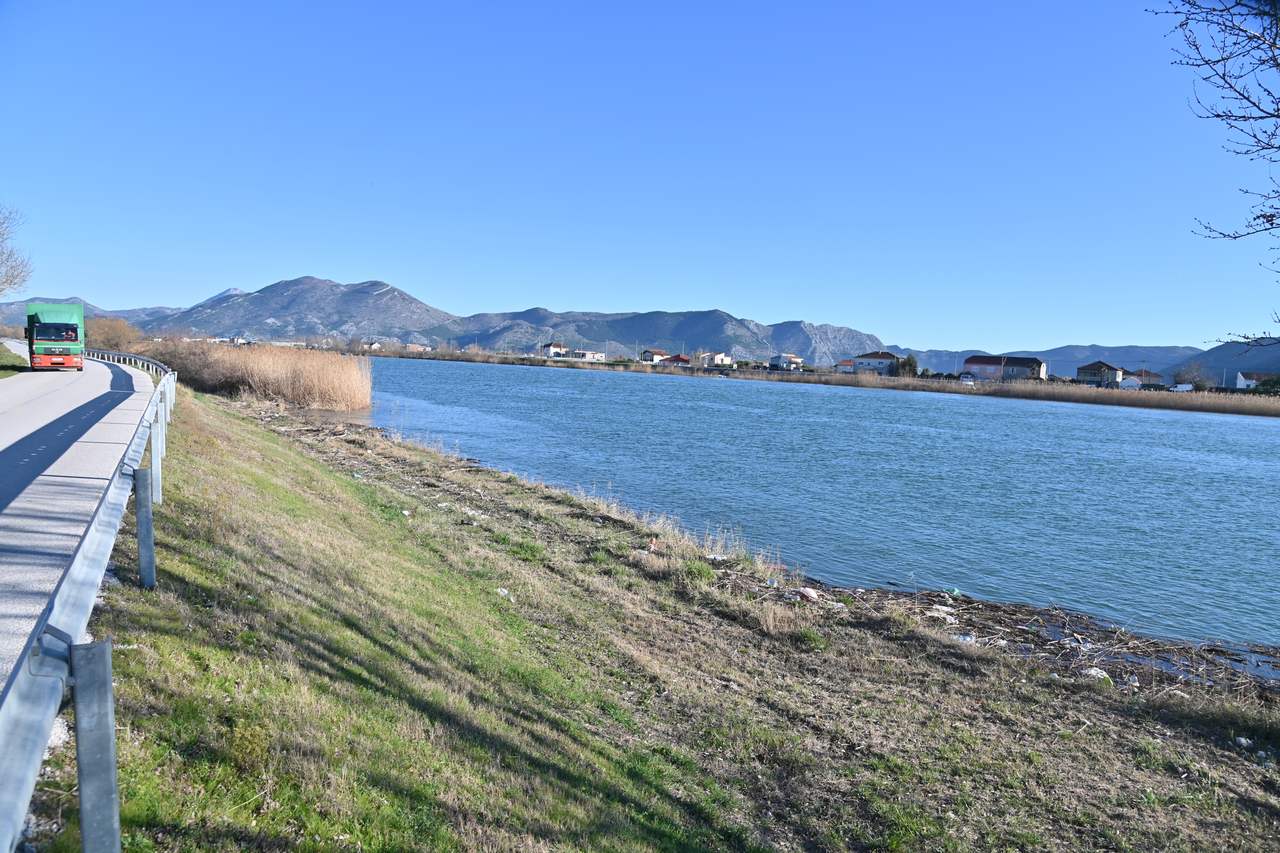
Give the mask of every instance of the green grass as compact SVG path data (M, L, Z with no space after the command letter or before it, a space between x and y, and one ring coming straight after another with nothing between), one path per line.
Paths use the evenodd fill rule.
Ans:
M6 378L26 371L30 368L25 358L12 352L6 347L0 344L0 379Z
M1260 739L1276 729L1270 716L1200 699L1177 712L1136 709L1118 691L1070 690L1039 679L1019 660L961 646L902 612L835 612L737 594L692 540L627 519L623 512L367 434L357 443L327 436L327 426L280 434L184 390L170 436L165 502L155 510L160 587L140 591L128 521L113 558L125 585L109 589L90 630L113 640L125 850L579 850L586 851L1163 849L1173 842L1198 850L1231 836L1239 849L1274 849L1278 809L1274 774L1221 749L1227 723ZM66 829L39 839L40 850L77 848L74 753L64 748L49 761L34 808Z

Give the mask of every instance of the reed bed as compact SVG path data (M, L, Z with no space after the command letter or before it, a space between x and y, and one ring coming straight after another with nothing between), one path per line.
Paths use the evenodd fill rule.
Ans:
M372 391L372 368L369 358L334 353L269 346L238 347L200 342L166 341L148 347L146 354L163 362L176 370L182 383L199 391L282 402L299 408L351 411L370 407Z
M1275 417L1280 417L1280 398L1258 395L1158 392L1097 388L1084 385L1029 380L1025 381L981 383L965 385L955 381L900 377L887 377L874 374L789 374L781 372L741 371L740 378L844 386L1040 400L1062 402Z

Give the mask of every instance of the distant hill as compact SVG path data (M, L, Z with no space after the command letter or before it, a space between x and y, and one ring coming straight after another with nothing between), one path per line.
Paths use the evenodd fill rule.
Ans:
M85 316L117 317L141 327L185 309L170 307L158 307L116 310L101 309L77 297L61 298L31 296L32 297L18 301L0 303L0 324L15 323L21 325L26 323L26 302L57 304L79 304L85 306Z
M794 353L812 364L830 364L884 346L877 337L853 329L791 321L768 326L719 311L623 313L553 312L543 308L459 317L430 306L391 285L376 281L346 284L310 277L274 283L254 293L226 292L186 310L151 322L152 327L186 328L213 335L266 339L313 335L374 340L397 339L405 342L436 345L451 341L462 347L474 343L488 350L528 351L542 343L557 341L618 356L636 357L643 349L663 349L670 352L723 351L738 359L767 359L781 351Z
M85 304L87 315L120 317L150 331L188 330L216 336L235 336L262 340L314 336L387 340L434 345L451 342L460 347L475 343L487 350L531 351L540 344L555 341L615 356L636 357L645 349L661 349L671 353L703 351L726 352L736 360L764 360L781 352L799 355L806 363L825 367L870 351L885 350L915 354L921 366L943 373L957 369L970 354L991 354L981 350L925 350L884 345L877 336L850 328L795 320L766 325L719 310L609 313L555 312L539 307L516 312L484 313L463 317L440 310L383 281L346 284L309 276L270 284L253 293L231 287L189 308L143 308L108 312L74 297L59 299L31 297L31 301ZM1050 363L1052 372L1073 377L1077 366L1101 359L1135 371L1141 367L1163 374L1203 351L1193 347L1092 346L1065 346L1045 351L1016 351L1002 355L1039 357ZM26 300L0 304L0 323L24 322ZM1249 360L1247 369L1269 371Z
M1145 363L1147 370L1164 375L1172 365L1204 352L1196 347L1155 347L1133 346L1070 345L1042 351L1014 351L1002 353L990 353L979 350L949 351L939 350L918 350L890 347L894 351L915 354L920 365L937 372L951 372L970 355L996 355L1039 358L1048 364L1050 372L1063 376L1074 377L1077 367L1099 360L1130 370L1140 370Z
M1244 345L1232 343L1223 344L1189 357L1169 367L1169 377L1178 370L1192 362L1197 362L1207 368L1217 381L1233 387L1235 383L1235 372L1280 373L1280 339L1276 339L1277 343L1273 345L1255 348L1247 352Z
M290 338L309 335L372 338L402 338L420 330L439 326L455 318L384 282L372 281L346 285L311 277L278 282L250 294L233 288L191 308L164 318L163 323L171 329L188 329L218 336L238 336L256 339Z
M578 312L556 313L539 308L508 314L484 314L455 319L423 334L464 344L474 342L487 349L527 349L552 340L580 347L633 358L647 348L688 353L698 350L727 353L735 359L765 360L783 351L796 354L811 364L830 364L883 346L877 337L850 328L791 321L768 326L718 310L613 314Z

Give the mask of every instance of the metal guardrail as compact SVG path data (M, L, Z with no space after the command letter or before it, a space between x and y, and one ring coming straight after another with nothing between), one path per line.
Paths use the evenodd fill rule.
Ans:
M158 361L134 354L107 351L91 350L85 350L85 355L100 360L135 367L149 372L159 377L173 372L167 366Z
M161 464L165 451L165 438L176 392L176 374L162 363L131 354L88 350L85 354L99 360L133 366L160 377L134 435L89 522L69 564L32 631L0 695L0 851L11 853L21 841L22 831L47 744L66 690L75 683L71 667L71 648L84 634L105 569L148 441L152 449L151 477L138 476L139 485L150 478L150 503L161 502ZM114 815L116 851L119 847L118 804ZM114 757L109 768L114 779Z

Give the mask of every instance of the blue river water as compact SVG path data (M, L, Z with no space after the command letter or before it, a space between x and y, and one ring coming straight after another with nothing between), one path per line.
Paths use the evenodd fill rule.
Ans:
M1060 606L1105 618L1143 634L1280 645L1280 536L1280 419L868 389L581 370L375 358L373 424L436 443L493 467L554 484L610 494L635 510L678 516L690 530L732 529L754 549L768 549L814 578L840 585L952 588L988 600Z

